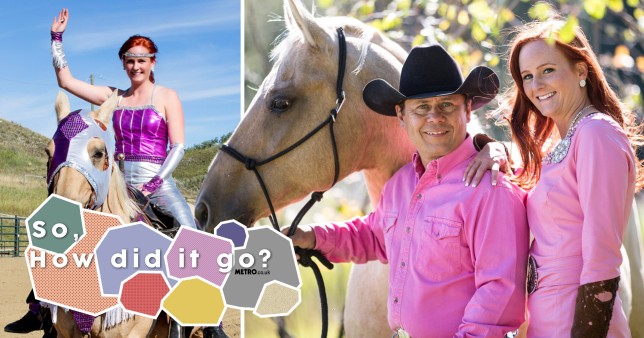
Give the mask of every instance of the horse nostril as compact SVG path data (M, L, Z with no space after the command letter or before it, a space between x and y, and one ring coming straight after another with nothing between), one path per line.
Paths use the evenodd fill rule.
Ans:
M208 228L208 224L209 212L206 203L199 201L197 205L195 207L195 217L198 223L205 232Z

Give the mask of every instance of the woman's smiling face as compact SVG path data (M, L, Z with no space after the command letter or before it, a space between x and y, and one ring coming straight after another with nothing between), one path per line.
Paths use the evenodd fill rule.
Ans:
M566 57L555 45L551 45L543 40L535 40L524 45L521 49L519 56L519 65L522 82L521 86L529 99L542 115L558 120L565 119L575 112L586 99L585 88L580 88L579 81L586 78L585 65L582 63L572 64Z
M150 78L150 74L155 64L151 57L135 57L123 56L123 65L126 72L128 76L132 82L142 82ZM129 53L136 54L149 54L150 52L148 49L142 46L134 46L128 50Z

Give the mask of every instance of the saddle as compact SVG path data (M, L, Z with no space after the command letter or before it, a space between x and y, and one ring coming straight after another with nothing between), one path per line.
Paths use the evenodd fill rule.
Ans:
M162 210L156 205L152 203L148 197L135 187L128 184L128 193L131 199L135 202L142 212L139 216L145 222L165 235L173 239L179 229L180 225L172 215Z

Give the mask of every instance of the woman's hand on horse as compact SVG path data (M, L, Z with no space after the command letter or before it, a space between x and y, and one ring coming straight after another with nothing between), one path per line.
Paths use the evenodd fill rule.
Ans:
M297 228L294 234L290 237L292 241L294 247L296 246L305 249L311 249L315 248L316 242L315 234L313 230L310 226L302 226L301 228ZM289 227L284 227L281 231L284 235L288 236ZM296 259L299 260L299 256L296 255Z
M51 27L51 31L54 32L63 32L65 31L69 16L69 12L67 8L63 8L60 12L56 18L55 16Z
M510 172L509 162L504 145L500 142L490 142L484 146L474 159L468 164L463 177L466 186L472 185L472 187L476 187L480 182L484 175L489 170L491 170L491 181L492 185L496 185L498 176L500 170L505 173Z
M151 194L151 192L147 191L143 186L143 184L142 184L138 186L137 185L137 189L141 191L145 196L147 196Z

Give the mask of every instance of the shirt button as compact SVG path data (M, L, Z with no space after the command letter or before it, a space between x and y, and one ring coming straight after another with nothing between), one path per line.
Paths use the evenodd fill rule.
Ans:
M394 303L397 304L398 302L398 297L395 297L394 299Z
M441 174L437 174L436 178L439 180L443 177L442 176Z
M406 230L407 233L410 233L411 229L410 227L407 227Z
M417 196L417 199L421 199L422 198L422 194L419 193Z
M406 266L405 262L401 262L401 266L404 268Z

